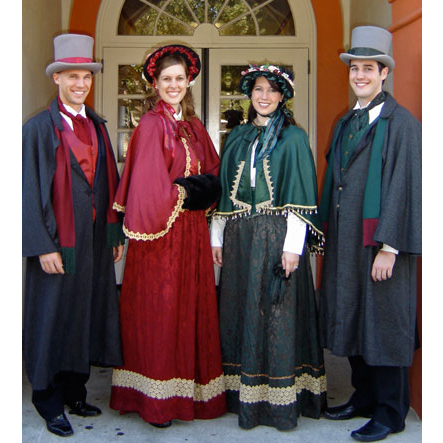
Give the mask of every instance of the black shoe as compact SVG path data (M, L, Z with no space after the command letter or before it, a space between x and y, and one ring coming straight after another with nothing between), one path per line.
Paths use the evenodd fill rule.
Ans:
M351 404L348 403L343 405L334 407L328 408L323 413L324 417L330 420L347 420L356 417L367 417L368 419L372 415L366 411L361 410Z
M48 431L59 436L64 437L70 436L74 433L72 428L69 422L64 413L51 420L46 421Z
M148 423L155 427L160 428L166 428L171 426L172 425L172 421L168 421L164 423L154 423L152 422Z
M384 439L392 432L390 428L372 419L358 430L351 432L351 437L358 441L367 442L379 441Z
M71 414L75 414L79 416L86 417L97 416L101 414L101 410L99 408L89 404L84 401L78 401L73 404L67 404L70 409L69 413Z

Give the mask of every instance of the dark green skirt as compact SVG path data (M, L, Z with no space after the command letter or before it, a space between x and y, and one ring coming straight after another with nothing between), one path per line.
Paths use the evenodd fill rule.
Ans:
M220 282L220 320L222 355L228 405L228 410L239 414L239 425L244 428L251 428L258 425L269 425L281 430L290 429L297 425L297 418L300 414L318 419L326 403L326 381L322 351L318 344L317 310L308 250L303 251L298 268L287 283L273 273L274 265L280 263L286 230L286 220L283 216L265 215L256 215L228 221L224 232L223 264Z

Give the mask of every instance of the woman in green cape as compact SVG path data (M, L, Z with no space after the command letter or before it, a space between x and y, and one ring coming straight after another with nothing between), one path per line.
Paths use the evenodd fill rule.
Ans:
M251 100L246 124L237 126L231 131L225 143L221 160L220 176L223 192L211 224L211 240L214 263L222 267L220 279L220 321L223 367L229 411L239 414L239 424L243 429L265 424L284 431L296 427L298 415L319 418L326 401L326 383L322 352L318 345L317 311L309 253L322 252L323 236L317 216L317 188L315 166L306 133L296 125L285 102L294 96L293 74L277 65L252 66L241 75L240 88Z

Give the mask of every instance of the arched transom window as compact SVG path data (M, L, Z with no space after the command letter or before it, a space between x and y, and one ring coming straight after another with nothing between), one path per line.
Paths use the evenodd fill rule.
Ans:
M192 36L197 27L203 24L212 24L218 31L220 36L295 36L295 30L293 17L287 0L126 0L121 11L118 29L118 35L147 35L154 36L175 35Z

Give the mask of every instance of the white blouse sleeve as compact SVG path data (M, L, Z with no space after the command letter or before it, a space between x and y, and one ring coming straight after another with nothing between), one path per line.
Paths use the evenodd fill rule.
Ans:
M306 233L306 223L294 214L289 213L287 219L287 231L284 244L283 251L288 252L295 253L302 256Z
M391 252L397 255L398 255L399 251L392 247L386 244L383 244L383 247L381 249L382 251Z
M219 218L213 218L211 221L210 235L211 245L213 247L223 247L223 235L226 223L226 220Z

